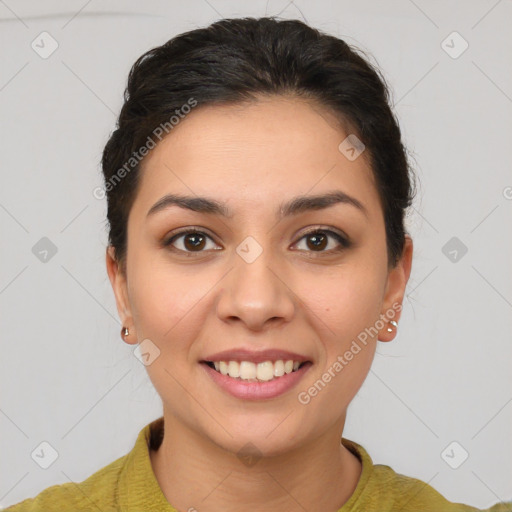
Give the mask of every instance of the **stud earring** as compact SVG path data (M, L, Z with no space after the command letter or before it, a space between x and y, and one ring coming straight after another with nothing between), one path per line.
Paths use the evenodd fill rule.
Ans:
M121 331L121 336L128 336L129 334L129 329L127 327L123 327Z
M398 325L396 321L392 320L389 323L393 325L396 329L398 326ZM393 330L392 328L388 327L387 330L388 332L392 332Z

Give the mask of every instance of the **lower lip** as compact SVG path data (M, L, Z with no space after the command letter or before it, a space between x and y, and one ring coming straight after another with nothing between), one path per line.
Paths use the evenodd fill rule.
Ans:
M205 363L201 363L212 380L224 390L234 397L249 400L269 399L277 397L285 393L298 383L309 369L313 363L307 362L296 371L276 378L270 381L254 382L250 382L232 378L217 371L209 366Z

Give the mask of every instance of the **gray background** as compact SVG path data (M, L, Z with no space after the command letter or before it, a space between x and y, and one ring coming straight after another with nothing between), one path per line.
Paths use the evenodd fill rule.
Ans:
M99 164L101 153L119 111L128 71L138 56L183 31L206 25L221 17L276 15L302 19L371 53L392 87L397 114L421 184L408 226L416 244L413 267L397 339L390 343L379 343L372 370L349 410L344 436L364 445L376 463L387 464L398 472L424 480L448 498L483 508L512 497L512 339L512 244L510 234L512 211L512 181L510 149L512 137L512 6L511 1L321 1L289 0L238 2L221 0L159 1L0 1L0 105L2 122L0 212L1 237L0 292L1 321L0 504L7 507L54 484L81 480L131 450L141 427L162 414L161 403L141 363L133 356L133 347L122 342L113 293L105 270L106 202L95 198L91 191L102 184ZM51 444L60 456L48 469L41 469L30 456L43 440ZM469 453L467 461L453 470L441 454L453 440ZM46 30L60 45L49 58L42 58L30 45ZM58 248L44 263L34 253L45 236ZM448 35L456 31L470 46L459 56L463 41ZM458 449L450 453L452 465L460 457Z

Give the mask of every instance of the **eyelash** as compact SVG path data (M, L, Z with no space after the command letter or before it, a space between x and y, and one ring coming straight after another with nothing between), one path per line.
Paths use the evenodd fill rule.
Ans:
M328 234L337 240L341 244L337 248L328 250L316 251L305 251L307 252L316 253L320 256L326 254L331 254L340 252L352 246L351 242L346 238L334 231L328 229L316 228L303 234L299 240L299 241L314 234ZM206 251L203 250L199 251L185 251L181 249L177 249L171 245L177 238L190 234L197 234L205 236L213 240L207 233L203 232L198 229L187 228L183 230L173 234L170 238L163 242L163 247L168 247L171 251L184 254L189 257L195 254L199 254Z

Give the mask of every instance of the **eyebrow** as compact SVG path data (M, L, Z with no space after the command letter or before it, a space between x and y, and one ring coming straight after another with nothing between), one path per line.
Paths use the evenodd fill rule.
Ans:
M368 217L368 211L361 202L357 199L340 190L336 190L325 194L295 197L285 203L281 203L276 213L276 217L280 219L308 211L325 209L337 204L346 204L354 207ZM200 213L218 215L227 218L233 218L233 212L224 204L216 200L205 197L196 197L173 194L167 194L158 200L148 211L147 216L151 216L172 206L176 206L185 209Z

